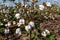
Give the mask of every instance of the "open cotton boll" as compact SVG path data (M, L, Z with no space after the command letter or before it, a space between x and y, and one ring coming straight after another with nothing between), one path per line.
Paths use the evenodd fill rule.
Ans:
M32 28L33 27L35 26L33 21L30 21L29 24Z
M9 20L5 19L2 21L6 22Z
M26 27L25 25L25 30L28 31L32 28L30 27L32 26L28 25Z
M46 19L48 19L48 17L46 16L43 17Z
M45 31L44 31L40 34L45 37L47 36L47 35Z
M50 7L51 7L51 3L50 2L46 2L46 5Z
M16 23L16 21L13 21L13 25L17 24Z
M39 5L39 9L42 10L44 9L44 5Z
M50 31L46 29L47 30L45 30L47 34L50 34Z
M20 14L18 13L14 16L18 19L20 18Z
M17 26L21 26L21 24L19 23L17 23Z
M6 34L8 34L10 30L9 29L5 29L4 32Z
M8 25L9 24L5 24L6 28Z
M27 5L24 6L27 7Z
M11 26L11 22L8 22L7 25L10 26Z
M55 17L52 16L51 19L54 20L55 20Z
M19 22L21 24L25 24L25 20L24 19L20 19Z
M17 28L16 30L16 34L21 35L21 32L20 28Z

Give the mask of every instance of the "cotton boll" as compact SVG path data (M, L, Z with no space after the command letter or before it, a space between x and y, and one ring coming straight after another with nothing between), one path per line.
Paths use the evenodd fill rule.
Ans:
M6 13L6 11L7 10L3 9L3 13Z
M21 32L20 28L17 28L15 33L19 35L20 37L21 33Z
M9 24L5 24L6 28L8 25Z
M47 36L47 35L45 31L44 31L40 34L45 37Z
M47 35L50 34L50 31L46 29L45 32L46 30Z
M42 10L44 9L44 5L39 5L39 9Z
M33 21L30 21L29 25L32 27L34 27L35 26Z
M48 17L46 16L43 17L46 19L48 19Z
M5 19L2 21L6 22L9 20Z
M46 2L46 5L50 7L51 7L51 3L50 2Z
M16 34L19 33L20 29L21 28L17 28L16 30Z
M52 16L52 18L51 16L52 20L55 20L55 17Z
M11 22L8 22L7 25L10 26L11 26Z
M32 28L30 27L32 26L28 25L26 27L25 25L25 30L28 31Z
M15 9L14 12L17 12Z
M24 19L20 19L19 22L21 24L25 24L25 20Z
M5 17L8 17L7 13L6 15L5 13Z
M21 34L21 30L18 34L19 37Z
M27 7L27 5L24 6Z
M20 26L22 25L19 23L17 23L18 28Z
M13 25L17 24L16 23L16 21L13 21Z
M9 29L5 29L4 32L6 34L8 34L10 30Z
M20 18L20 14L18 13L14 16L18 19Z

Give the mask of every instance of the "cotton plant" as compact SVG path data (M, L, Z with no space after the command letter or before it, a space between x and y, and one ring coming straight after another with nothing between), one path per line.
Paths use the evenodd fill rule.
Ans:
M34 22L35 20L34 21L30 21L31 20L33 20L36 17L38 18L39 17L40 18L40 10L42 10L41 14L43 14L45 12L49 10L49 12L48 13L46 13L46 15L43 15L45 19L48 19L48 16L45 16L48 15L49 12L51 12L51 14L54 12L55 12L56 8L55 6L52 6L52 4L50 2L46 2L46 6L45 6L41 4L41 5L39 5L39 7L36 8L36 9L35 8L34 9L32 9L32 6L30 5L30 7L28 8L28 6L26 4L25 7L29 11L25 12L26 10L21 6L21 9L18 7L19 5L16 6L17 8L12 7L13 8L7 9L6 10L4 9L0 11L1 13L2 14L0 18L2 19L2 21L3 21L0 25L5 25L6 27L9 27L13 25L17 25L18 27L21 27L22 23L23 24L25 29L27 32L31 32L32 30L31 29L33 28L36 27L37 31L39 31L39 33L41 33L41 34L43 37L46 37L47 35L50 35L50 31L46 29L46 30L44 30L42 33L40 32L40 29L38 24L40 24L40 23L38 23L35 25L35 22ZM20 28L17 28L15 31L15 32L19 36L22 34L22 31L20 30ZM26 16L27 21L30 21L30 22L27 22L27 25L25 25L25 20L24 17L23 18L21 18L24 14L26 14L25 16ZM4 31L5 34L8 34L10 30L9 29L6 29ZM36 16L34 14L35 14L36 11L37 11L38 9L41 9L38 11L38 15L36 14ZM51 19L55 20L54 16L51 16ZM7 22L7 23L2 24L3 22ZM37 19L37 22L38 20L40 21L40 19ZM9 22L9 20L13 22ZM49 8L49 7L52 7L52 8ZM10 17L13 19L10 19ZM33 19L30 19L32 17ZM18 21L15 21L15 20L18 20ZM47 7L47 9L45 9ZM12 15L11 13L13 13ZM15 17L16 19L14 19ZM20 15L23 14L23 15ZM20 10L18 11L18 10ZM23 10L21 11L21 10ZM27 16L27 15L29 15ZM7 17L5 18L5 17ZM35 5L35 4L34 4ZM34 6L35 7L35 6ZM31 9L30 9L31 8ZM36 10L37 9L37 10ZM4 14L3 14L4 13ZM27 14L26 14L27 13ZM34 16L33 16L34 15ZM9 17L9 18L8 18ZM27 18L28 18L28 19ZM43 19L43 18L42 18ZM37 35L36 36L37 36Z

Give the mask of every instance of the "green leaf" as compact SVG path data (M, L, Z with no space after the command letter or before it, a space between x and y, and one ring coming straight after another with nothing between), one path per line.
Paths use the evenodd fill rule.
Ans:
M39 24L36 23L35 26L36 30L37 29L39 28Z
M34 32L34 40L38 40L38 38L36 32Z
M47 37L46 40L54 40L54 35L51 35Z
M35 27L38 31L40 34L42 32L39 27L39 23L38 25L36 22Z
M0 26L0 31L4 29L4 27L2 26Z

